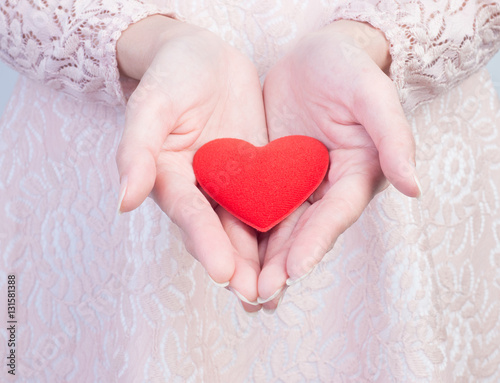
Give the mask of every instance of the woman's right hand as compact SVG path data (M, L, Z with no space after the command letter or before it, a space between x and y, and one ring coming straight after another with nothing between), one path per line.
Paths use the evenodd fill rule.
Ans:
M158 205L181 229L187 250L202 264L215 282L228 285L242 301L246 311L257 311L261 306L254 304L258 298L257 282L260 269L256 232L232 216L198 189L192 166L193 157L197 149L207 142L217 138L228 137L240 138L260 147L268 142L261 87L256 69L246 57L209 31L156 14L129 27L118 41L117 52L121 74L140 81L127 104L125 129L117 153L117 163L121 181L120 211L127 212L136 208L151 194Z

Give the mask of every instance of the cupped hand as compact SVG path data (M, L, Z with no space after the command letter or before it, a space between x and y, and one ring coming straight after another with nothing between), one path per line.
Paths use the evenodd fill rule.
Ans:
M204 194L197 186L192 166L193 157L197 149L205 143L217 138L230 137L240 138L259 146L267 144L266 123L260 82L255 68L247 58L210 32L163 16L153 16L143 20L126 30L118 42L117 53L121 74L141 81L127 103L125 128L117 154L117 162L122 184L120 211L127 212L135 209L151 194L158 205L181 229L187 250L203 265L212 279L217 283L229 286L241 300L255 303L258 295L257 281L260 270L256 232L233 217ZM260 309L257 304L242 303L247 312Z
M264 87L265 106L270 141L285 135L299 134L314 137L323 142L330 151L330 167L324 182L304 205L262 238L263 266L258 283L260 300L268 310L274 309L285 288L309 273L332 247L339 236L357 220L374 195L388 185L387 180L403 193L414 198L421 194L415 171L415 146L411 131L399 101L395 86L386 74L390 65L389 45L381 32L366 24L352 21L337 21L319 31L307 35L279 62L268 73Z

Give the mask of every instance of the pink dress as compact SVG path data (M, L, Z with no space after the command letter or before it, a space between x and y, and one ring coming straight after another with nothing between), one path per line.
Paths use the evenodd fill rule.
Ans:
M481 69L500 46L500 7L497 1L402 1L254 0L250 1L216 0L142 2L135 0L10 0L0 3L0 57L23 75L0 123L0 335L0 381L39 382L500 382L500 104L485 69ZM124 96L116 65L115 43L126 26L154 13L168 14L211 30L249 56L257 66L262 78L297 38L338 18L361 20L381 29L390 41L393 60L391 73L415 133L423 197L412 201L391 188L377 196L309 278L290 288L274 316L247 317L231 292L213 287L202 267L184 250L178 230L150 199L133 213L117 216L118 178L114 156L124 122ZM16 274L16 376L7 373L7 287L9 274Z

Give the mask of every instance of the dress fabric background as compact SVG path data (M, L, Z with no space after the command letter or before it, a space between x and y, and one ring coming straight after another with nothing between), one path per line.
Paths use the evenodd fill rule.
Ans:
M14 381L30 382L500 382L500 104L486 70L480 68L498 48L500 26L498 4L485 8L469 0L464 8L415 1L409 10L394 2L358 2L353 6L324 1L283 2L279 1L207 1L167 1L154 4L89 1L50 1L39 9L27 1L0 6L0 56L24 73L0 122L0 248L0 291L6 291L7 274L17 274L18 306L18 375ZM232 294L211 284L203 268L184 250L178 230L150 199L132 213L116 216L118 178L114 155L123 128L123 101L112 45L129 23L159 12L206 27L246 53L257 64L261 78L296 38L337 18L365 19L385 31L393 46L395 80L416 137L418 169L424 191L421 200L411 200L391 188L375 197L359 220L339 240L332 251L306 280L290 288L275 316L247 317ZM56 13L61 21L73 9L87 37L57 21L43 32L31 20L44 20L42 14ZM429 21L428 14L435 14L427 35L409 45L402 39ZM453 42L457 36L453 21L464 23L463 34L471 33L466 46ZM58 55L74 60L74 69L59 66ZM0 294L0 307L6 307L6 294ZM0 337L5 345L7 332L1 327ZM37 44L28 31L39 31ZM1 347L0 358L7 359L6 348ZM45 45L53 47L52 56L46 54ZM0 373L7 377L5 364Z

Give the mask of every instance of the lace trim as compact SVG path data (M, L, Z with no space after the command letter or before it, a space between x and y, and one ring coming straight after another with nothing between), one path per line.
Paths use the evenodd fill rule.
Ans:
M20 73L51 87L81 99L83 93L85 97L115 105L124 103L125 99L119 79L116 57L116 43L122 32L131 24L153 14L173 15L164 9L140 1L134 0L124 2L119 0L81 1L69 1L45 2L21 1L17 3L5 2L0 5L0 58Z
M392 64L390 70L390 75L399 91L400 99L406 111L410 111L423 102L431 100L451 87L455 86L485 65L493 56L500 47L500 4L466 0L455 5L443 2L432 2L416 1L406 4L400 4L390 1L382 1L372 4L366 2L351 4L342 9L335 15L335 19L349 19L366 22L384 32L391 45Z

